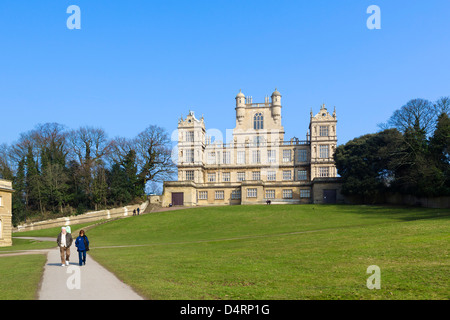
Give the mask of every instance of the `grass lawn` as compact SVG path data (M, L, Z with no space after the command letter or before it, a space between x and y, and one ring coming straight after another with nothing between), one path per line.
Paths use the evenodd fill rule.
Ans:
M91 245L90 255L143 295L151 299L450 299L450 260L448 254L450 239L450 210L394 207L327 205L263 205L259 206L236 206L199 208L148 214L110 222L99 226L87 232ZM381 290L370 290L366 288L367 269L372 264L381 268Z
M46 260L46 256L42 254L34 255L4 257L0 257L0 300L32 300L36 298L37 291L38 287Z

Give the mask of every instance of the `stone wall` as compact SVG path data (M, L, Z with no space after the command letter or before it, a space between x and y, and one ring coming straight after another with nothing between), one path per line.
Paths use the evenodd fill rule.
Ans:
M143 213L147 207L150 202L147 201L140 205L134 205L118 208L107 210L98 211L90 212L83 214L75 216L63 217L59 218L20 225L12 230L15 232L19 232L44 229L55 227L59 227L63 226L81 224L102 220L106 220L116 218L125 218L133 215L133 210L140 208L140 213Z

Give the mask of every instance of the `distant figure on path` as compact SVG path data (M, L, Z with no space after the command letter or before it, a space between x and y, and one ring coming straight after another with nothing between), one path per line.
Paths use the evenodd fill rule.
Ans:
M79 257L79 266L85 265L86 263L86 253L89 249L89 241L86 235L85 234L84 230L80 230L79 235L76 239L75 244L77 248L78 253Z
M133 212L133 216L137 215L136 214L136 209L134 209Z
M138 206L137 211L137 215L141 214L140 213L140 208Z
M65 227L62 227L61 232L58 236L57 239L57 243L60 248L60 253L62 266L69 265L70 251L70 246L72 245L73 239L71 234L67 232Z

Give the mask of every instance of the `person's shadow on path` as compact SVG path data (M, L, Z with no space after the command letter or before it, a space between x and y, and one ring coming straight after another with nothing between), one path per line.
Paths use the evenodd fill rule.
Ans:
M56 266L61 267L61 263L47 263L48 266ZM69 262L69 266L71 265L75 265L79 266L79 263L73 262ZM67 265L66 267L68 267Z

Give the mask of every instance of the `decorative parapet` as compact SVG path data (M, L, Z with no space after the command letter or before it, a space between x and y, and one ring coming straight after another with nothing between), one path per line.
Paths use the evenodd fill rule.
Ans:
M7 180L1 179L0 180L0 190L2 191L6 191L13 192L14 190L12 188L12 182Z

